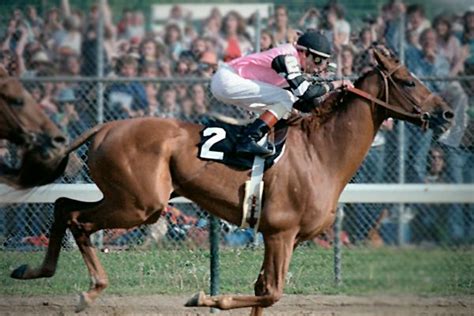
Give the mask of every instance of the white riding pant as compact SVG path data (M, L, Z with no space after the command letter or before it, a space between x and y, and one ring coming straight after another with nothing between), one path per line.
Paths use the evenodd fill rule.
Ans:
M211 82L211 91L215 98L224 103L235 105L254 112L261 113L267 110L271 111L279 120L291 112L294 103L297 99L291 92L276 86L263 82L254 80L246 79L240 76L229 65L221 64L213 76Z

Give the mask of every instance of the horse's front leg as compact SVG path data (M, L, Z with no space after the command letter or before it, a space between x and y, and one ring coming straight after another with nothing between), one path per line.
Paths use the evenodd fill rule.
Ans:
M265 256L263 264L263 273L259 275L256 286L256 296L238 296L230 295L208 296L201 292L189 300L185 306L194 306L218 308L224 310L249 307L252 307L252 315L256 315L261 314L262 308L270 306L277 302L282 296L286 276L293 251L296 233L292 231L281 232L264 237L265 251Z

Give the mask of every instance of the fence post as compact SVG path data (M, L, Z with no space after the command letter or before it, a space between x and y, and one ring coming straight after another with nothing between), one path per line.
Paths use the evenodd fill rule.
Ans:
M104 75L103 71L104 69L104 60L103 56L104 38L104 22L105 4L106 6L105 0L100 0L99 5L99 18L97 28L97 78L102 79ZM104 96L103 98L104 90L104 84L100 79L97 83L97 124L103 123L104 119L103 113L104 105ZM95 240L98 248L103 250L103 241L104 231L100 229L96 234Z
M342 273L341 269L342 261L342 248L340 236L342 231L342 222L344 214L344 204L340 204L337 209L334 227L334 266L335 284L337 288L342 282Z
M399 177L398 181L401 185L406 182L405 176L406 170L405 160L406 154L406 127L404 121L400 121L398 137L399 147ZM405 216L405 204L400 202L398 210L398 231L397 233L398 245L401 246L405 244L405 237L404 237L406 229ZM405 13L400 16L400 26L399 33L400 31L399 42L399 50L400 62L404 65L405 53Z
M213 296L219 293L220 280L219 271L219 243L220 221L218 218L213 215L209 215L210 217L209 227L210 249L210 294ZM211 312L212 314L218 311L212 307Z

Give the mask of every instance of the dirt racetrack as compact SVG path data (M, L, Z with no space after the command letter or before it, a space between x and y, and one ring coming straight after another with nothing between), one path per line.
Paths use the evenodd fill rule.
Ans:
M265 311L264 315L281 315L350 316L394 315L398 316L427 315L474 315L474 296L433 298L410 296L376 296L360 297L336 295L332 296L306 295L285 295L280 302ZM184 315L188 316L201 315L211 315L209 308L184 308L184 304L189 297L185 296L156 295L150 296L114 296L103 295L94 306L79 314L74 313L74 307L77 300L76 296L40 296L34 297L0 296L0 315L122 315ZM223 311L215 315L225 316L230 315L249 315L249 308L230 311Z

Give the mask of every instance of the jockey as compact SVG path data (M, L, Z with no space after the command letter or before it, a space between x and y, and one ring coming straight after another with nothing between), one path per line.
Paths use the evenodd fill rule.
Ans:
M249 153L262 156L272 154L271 150L256 143L281 119L288 116L292 109L295 102L303 103L303 108L314 107L313 100L347 84L348 81L339 80L328 83L312 83L305 78L304 73L317 74L326 70L330 53L330 44L325 36L317 32L311 31L300 36L295 44L285 44L266 51L245 56L235 59L227 63L222 63L212 78L211 85L212 94L220 101L242 107L248 110L261 113L260 117L245 127L244 132L237 141L236 151L240 153Z

